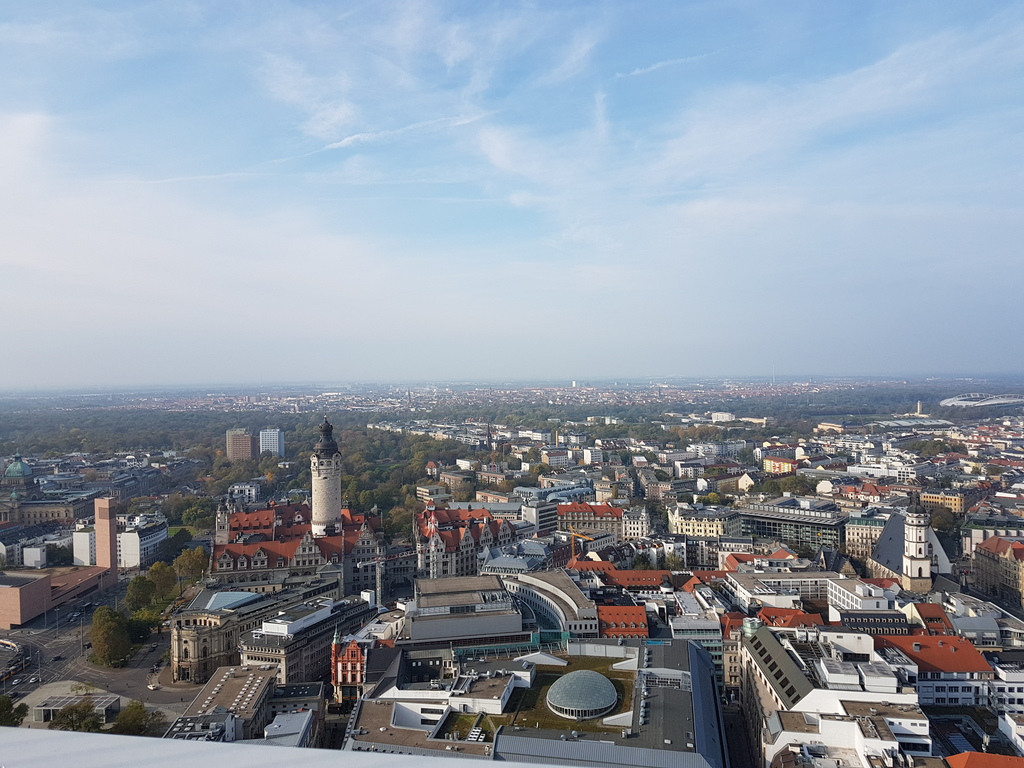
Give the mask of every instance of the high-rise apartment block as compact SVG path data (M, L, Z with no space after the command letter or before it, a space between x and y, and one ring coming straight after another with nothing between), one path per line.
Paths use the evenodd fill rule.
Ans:
M247 429L240 429L236 428L227 430L226 437L226 454L229 461L244 459L249 459L259 455L259 444L257 438L252 435Z
M263 430L259 433L259 449L260 453L269 452L274 456L280 457L284 455L285 444L283 430L275 427L270 427Z

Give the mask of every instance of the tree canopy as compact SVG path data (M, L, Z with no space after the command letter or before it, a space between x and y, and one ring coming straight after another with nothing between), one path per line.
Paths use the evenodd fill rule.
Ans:
M5 726L16 727L20 726L25 717L28 715L29 709L27 705L23 703L15 706L12 699L8 696L0 696L0 726Z
M96 714L93 700L91 696L85 696L79 702L70 704L58 711L50 722L48 728L52 730L57 730L87 732L98 732L102 729L100 717Z
M187 582L195 582L203 576L208 566L208 556L205 550L199 546L182 552L174 561L174 570L180 578Z
M156 586L150 579L143 575L139 575L132 579L128 586L124 600L125 606L130 610L135 611L146 607L150 605L156 596Z
M149 712L141 701L133 700L120 712L109 732L122 735L151 736L161 736L166 730L166 718L158 711Z
M126 617L108 606L101 606L94 612L90 634L90 641L93 647L93 658L96 663L107 666L118 663L129 655L131 651L131 635Z

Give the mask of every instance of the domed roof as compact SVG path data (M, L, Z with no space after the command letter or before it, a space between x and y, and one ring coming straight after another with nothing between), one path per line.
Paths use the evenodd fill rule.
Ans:
M550 707L556 711L567 711L604 712L612 708L617 702L617 692L612 682L598 672L590 670L576 670L560 678L549 688L546 699Z
M911 497L911 501L906 511L908 517L913 515L925 517L930 517L930 514L927 508L921 503L920 494L915 492Z
M31 478L33 474L32 468L27 464L22 461L20 454L16 454L13 461L6 469L4 473L4 478Z
M328 458L332 457L339 452L338 445L333 436L333 426L327 419L326 414L323 423L319 426L320 438L314 447L314 453L321 458Z

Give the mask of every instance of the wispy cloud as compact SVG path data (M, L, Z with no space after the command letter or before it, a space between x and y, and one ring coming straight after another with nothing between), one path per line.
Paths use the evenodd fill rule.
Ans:
M396 129L354 134L327 145L324 149L339 149L348 147L358 144L391 142L411 134L417 134L442 130L449 128L470 124L486 118L489 112L475 115L463 115L446 117L423 121L407 125Z
M661 69L666 67L698 61L714 54L711 53L702 54L686 57L669 59L661 61L649 66L635 69L627 73L616 73L614 78L618 79L647 74Z

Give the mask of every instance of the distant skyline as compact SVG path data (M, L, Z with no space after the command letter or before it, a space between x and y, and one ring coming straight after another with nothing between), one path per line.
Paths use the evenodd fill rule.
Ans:
M585 380L741 376L903 376L1024 372L1019 314L1024 234L1024 7L1018 3L905 2L376 3L185 3L7 2L0 13L0 227L0 300L6 322L0 390L159 387L221 382Z

